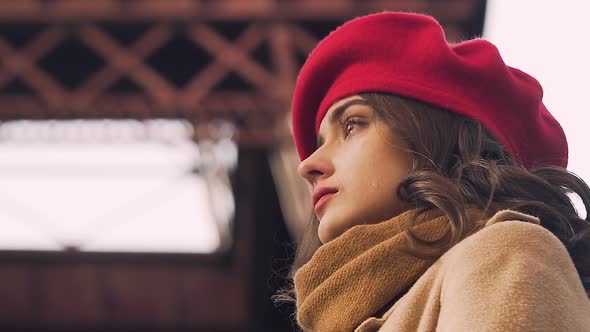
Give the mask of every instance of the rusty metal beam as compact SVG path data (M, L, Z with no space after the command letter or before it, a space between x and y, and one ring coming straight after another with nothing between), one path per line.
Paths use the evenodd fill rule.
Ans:
M37 120L52 119L100 119L104 118L121 119L150 119L155 118L186 119L196 126L215 120L228 120L236 124L238 143L244 146L272 146L287 134L282 130L278 130L277 122L282 120L286 113L285 109L276 109L281 103L266 96L242 92L220 92L211 94L202 99L196 108L162 107L154 102L149 96L142 94L111 94L101 97L91 104L81 108L72 103L67 107L48 109L44 100L33 97L18 95L0 95L1 120L5 121L25 119Z
M338 20L349 18L364 13L380 11L384 9L434 13L442 21L458 21L468 16L482 1L466 0L450 0L442 1L420 0L364 0L360 1L350 0L250 0L246 1L234 0L217 0L213 1L201 0L21 0L17 1L0 1L0 21L40 21L49 22L106 20L115 21L146 20L269 20L331 19Z

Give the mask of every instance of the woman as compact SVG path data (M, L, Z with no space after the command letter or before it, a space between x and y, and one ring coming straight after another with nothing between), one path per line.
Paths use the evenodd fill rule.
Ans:
M306 331L590 331L590 302L586 293L590 288L590 222L579 216L567 194L579 195L587 211L590 206L590 188L567 169L567 143L562 128L542 104L542 87L527 74L505 65L494 45L481 39L448 45L440 25L431 17L415 14L386 12L351 20L326 37L309 56L298 77L293 103L293 132L301 161L299 172L313 187L314 218L301 245L292 272L294 287L278 298L295 298L297 323Z

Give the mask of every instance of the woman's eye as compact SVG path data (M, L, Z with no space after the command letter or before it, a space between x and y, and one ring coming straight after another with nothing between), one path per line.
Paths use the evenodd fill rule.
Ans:
M356 125L356 123L350 122L349 121L346 125L345 131L346 135L347 135L351 134L354 129Z
M360 119L354 118L349 118L344 121L343 125L344 135L346 137L354 132L361 123Z

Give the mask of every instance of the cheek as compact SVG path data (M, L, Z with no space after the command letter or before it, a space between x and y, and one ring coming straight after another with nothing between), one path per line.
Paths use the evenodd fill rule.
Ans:
M396 186L399 182L392 171L392 165L375 163L370 156L359 157L350 155L345 162L338 177L343 185L343 190L347 201L345 205L360 213L365 214L375 210L382 210L384 205L389 207L392 201L395 197L395 192Z
M409 172L408 162L404 156L386 156L382 158L373 155L352 160L349 165L350 169L350 176L346 179L354 205L358 208L358 212L372 219L379 219L381 220L392 217L403 210L402 204L397 197L396 190L401 180L405 178ZM353 177L352 172L358 174Z
M367 201L372 202L374 208L380 207L384 205L390 205L395 198L395 193L398 182L399 183L398 179L394 178L391 173L386 170L380 169L384 167L371 167L371 171L361 185L363 185L363 195Z
M344 180L349 179L365 178L370 172L371 166L376 156L377 151L375 151L371 143L363 139L359 139L349 143L343 149L339 150L337 155L335 158L335 167L338 172L344 175Z

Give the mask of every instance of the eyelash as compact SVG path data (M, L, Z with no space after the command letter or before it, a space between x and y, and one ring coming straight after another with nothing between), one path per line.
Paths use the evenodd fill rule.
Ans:
M361 125L364 123L357 117L347 117L342 123L342 128L344 136L344 138L347 138L357 126ZM352 127L349 131L350 126L352 126Z

